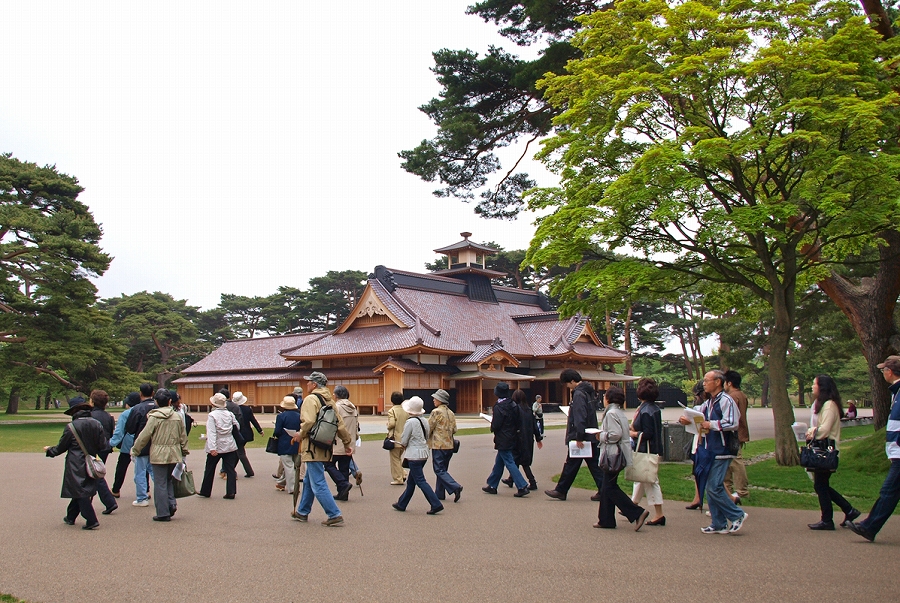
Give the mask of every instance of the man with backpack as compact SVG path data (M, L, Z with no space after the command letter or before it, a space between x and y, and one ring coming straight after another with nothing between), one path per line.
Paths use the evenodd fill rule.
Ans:
M344 520L325 479L324 464L332 460L332 445L336 438L341 441L347 454L352 453L350 436L340 416L334 409L335 400L327 387L327 377L322 373L317 371L305 377L308 395L304 399L300 409L301 424L298 433L293 437L292 442L299 442L300 459L307 465L300 502L292 517L302 522L307 522L314 497L326 512L327 518L322 524L329 527L340 527Z
M146 425L149 412L157 408L157 405L153 398L153 388L148 382L140 385L141 402L132 409L125 426L125 433L136 439ZM136 491L136 500L132 502L132 506L145 507L149 506L148 474L151 470L149 457L150 451L150 445L130 456L134 459L134 479Z
M581 375L573 369L564 369L560 375L560 381L573 392L569 408L565 441L568 450L569 442L575 441L579 449L589 445L592 449L591 457L571 457L568 453L556 488L544 492L548 497L563 501L567 499L567 491L571 488L583 460L586 463L597 487L597 493L590 498L596 502L600 500L600 493L603 482L603 474L598 465L597 441L594 435L586 433L586 429L598 429L598 421L594 402L595 392L591 384L583 381Z

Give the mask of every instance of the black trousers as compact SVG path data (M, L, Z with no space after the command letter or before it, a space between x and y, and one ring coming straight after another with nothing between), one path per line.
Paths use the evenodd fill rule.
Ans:
M74 522L80 513L85 520L87 525L98 524L98 519L91 503L91 498L85 497L83 498L72 498L68 506L66 516L69 521Z
M220 458L222 461L223 471L226 475L226 495L233 496L236 494L236 468L238 457L236 451L226 453L222 453L215 456L207 454L204 476L199 494L208 497L211 495L212 485L217 473L216 469Z
M349 482L350 470L350 462L352 458L350 455L334 455L331 461L324 464L325 469L328 474L337 487L339 493L348 490L352 487Z
M98 480L97 494L101 502L107 510L117 506L116 498L111 493L105 478ZM110 452L101 452L98 456L106 463L109 453Z
M619 509L629 522L633 522L639 518L644 511L642 507L634 503L629 495L622 491L617 482L619 472L604 472L604 476L601 491L601 500L598 512L598 519L601 526L608 528L616 527L615 509Z
M835 504L846 514L850 512L853 507L844 497L831 487L829 483L832 472L828 471L815 471L813 475L814 481L814 488L819 500L822 522L833 522L833 504Z
M125 479L128 467L131 462L131 458L130 453L124 453L120 452L118 458L116 467L114 480L112 488L112 492L119 493Z
M589 458L570 458L568 454L555 490L563 494L567 493L575 479L583 461L585 462L595 482L598 493L601 490L604 478L602 470L598 467L598 456L596 447L591 443L593 450L593 455Z
M245 449L246 444L243 443L238 445L237 455L245 473L245 476L250 477L254 476L254 472L252 467L247 457Z

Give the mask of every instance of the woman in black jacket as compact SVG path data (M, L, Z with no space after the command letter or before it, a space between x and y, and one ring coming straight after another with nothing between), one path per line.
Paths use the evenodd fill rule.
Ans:
M254 428L262 436L263 431L258 422L252 409L247 403L247 397L241 392L235 392L232 399L234 403L238 405L241 414L240 425L240 434L244 441L238 444L238 458L242 465L245 472L245 477L249 478L254 476L254 472L245 451L246 444L254 440Z
M93 530L100 526L91 503L92 497L96 494L98 480L87 477L86 458L71 429L76 430L88 454L96 455L108 448L108 440L105 436L103 426L96 420L91 417L91 403L82 397L76 397L69 401L69 408L65 413L73 417L72 422L66 426L57 446L45 446L44 450L47 457L54 457L67 452L61 494L61 498L72 498L63 521L68 525L74 525L79 512L86 521L85 530Z
M111 439L115 426L115 420L105 409L108 403L109 397L107 393L103 390L93 390L90 395L90 399L92 404L91 417L95 419L102 425L107 442ZM103 514L108 515L117 509L118 505L115 498L111 492L105 478L97 480L98 497L105 507ZM100 452L99 456L105 464L108 457L112 450L111 446L107 445L106 449Z
M656 403L659 393L658 384L651 378L642 378L638 383L637 396L641 403L636 412L631 426L630 433L635 451L663 455L663 444L661 410ZM653 505L655 516L645 524L652 526L664 526L666 522L662 506L663 500L658 477L652 482L634 482L632 499L635 504L639 504L646 491L648 505Z
M518 446L515 455L515 461L522 469L525 476L529 481L528 489L533 491L538 489L535 477L531 469L533 458L535 441L539 449L542 447L542 441L543 437L538 424L531 408L527 403L527 396L523 390L517 388L512 395L512 401L518 405L521 424ZM501 481L511 488L515 485L511 476Z

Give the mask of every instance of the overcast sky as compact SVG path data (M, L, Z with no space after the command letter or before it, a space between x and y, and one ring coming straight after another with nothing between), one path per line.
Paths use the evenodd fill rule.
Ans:
M306 288L308 279L333 270L356 269L371 272L376 265L416 271L437 257L432 250L459 241L461 231L471 231L476 242L495 241L510 250L526 247L533 231L531 216L513 222L479 219L469 204L431 196L435 186L402 171L397 153L435 135L434 125L416 108L438 94L431 52L443 48L470 48L484 54L490 44L514 47L496 33L496 27L464 12L472 0L319 3L299 1L240 3L226 1L64 2L4 0L0 5L3 30L5 91L0 97L0 151L76 176L85 190L80 197L104 228L102 247L115 258L108 272L97 282L101 298L157 289L207 309L218 304L220 294L269 295L281 285Z

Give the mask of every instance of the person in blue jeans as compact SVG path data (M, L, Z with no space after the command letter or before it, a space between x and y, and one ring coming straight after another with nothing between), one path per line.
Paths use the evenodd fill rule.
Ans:
M391 506L398 511L405 511L417 487L422 491L430 505L429 515L434 515L445 509L424 476L424 467L428 459L429 453L428 443L429 437L429 424L420 417L424 414L424 404L420 397L414 396L402 403L402 408L409 416L404 426L403 432L400 440L404 448L403 458L409 463L409 473L404 491L397 502Z
M871 542L882 528L900 501L900 356L891 355L876 367L882 370L883 378L891 384L892 403L886 428L886 454L891 464L878 497L866 519L856 523L851 520L845 523L852 531Z
M723 534L740 530L748 517L747 513L739 508L725 490L724 485L725 475L735 455L729 452L726 438L737 438L737 434L740 412L734 400L724 391L725 377L723 371L716 370L707 372L703 380L703 389L710 398L694 409L703 413L705 419L700 425L703 435L701 445L712 458L706 485L706 492L712 524L700 530L705 534ZM686 426L693 421L687 417L681 416L678 421Z
M508 383L500 382L495 387L494 392L498 399L498 403L494 406L491 424L491 431L494 435L494 446L497 451L493 469L487 479L487 485L481 489L488 494L497 494L497 489L503 474L504 467L508 470L517 490L514 497L523 497L529 494L528 484L517 466L514 456L514 452L518 445L518 434L521 423L518 406L510 398L510 389Z
M440 389L433 394L434 409L430 414L428 422L429 432L429 443L432 453L433 470L436 478L436 483L434 489L439 500L444 500L447 492L454 495L454 502L458 502L463 488L449 473L449 464L454 453L454 435L457 430L455 415L449 408L450 397L447 391Z
M328 518L321 523L328 527L338 527L343 525L344 520L325 479L325 463L332 460L332 445L325 447L317 444L309 437L310 431L316 422L319 412L323 405L334 406L335 399L327 387L327 378L323 373L316 371L303 378L307 380L306 388L308 393L300 408L300 429L291 441L299 444L300 457L306 467L301 498L296 511L292 512L292 518L307 523L314 499L320 503ZM350 435L339 413L336 413L337 425L337 437L335 441L344 446L346 454L352 454Z

